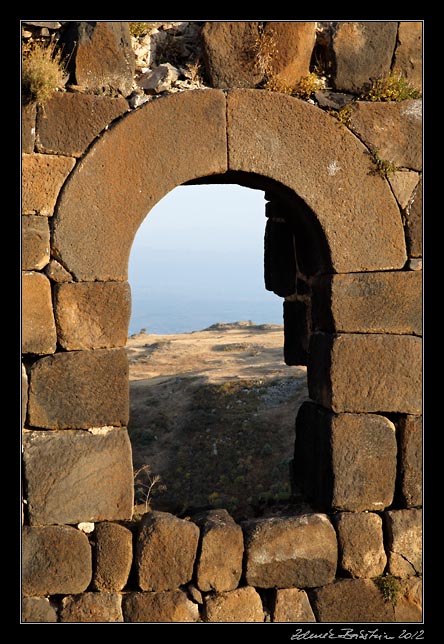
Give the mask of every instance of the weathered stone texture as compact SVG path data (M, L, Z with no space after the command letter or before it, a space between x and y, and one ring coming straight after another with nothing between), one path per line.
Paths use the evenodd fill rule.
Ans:
M131 446L126 429L103 429L93 433L84 431L66 430L62 432L25 432L23 438L24 477L26 481L28 514L31 525L60 524L74 524L86 521L91 522L110 520L125 520L131 518L133 506L133 478Z
M197 586L202 592L212 591L221 592L235 589L238 585L242 572L242 562L244 549L243 544L243 533L241 528L223 508L206 512L194 517L192 521L201 527L200 550L197 562L196 573Z
M422 181L421 179L411 201L406 208L404 212L407 245L409 256L414 257L422 257L422 243L423 229L422 210L423 206L422 187Z
M328 275L317 278L313 285L313 301L312 308L314 324L317 330L356 333L385 333L422 335L422 276L421 272L399 271L393 272L356 273L345 275Z
M92 349L121 347L125 346L128 334L128 328L131 312L131 294L129 282L85 282L83 283L67 283L56 285L54 293L54 312L59 344L66 350Z
M352 414L348 413L336 415L311 402L306 402L300 407L296 421L296 436L293 468L295 479L302 487L309 498L326 509L332 508L347 511L381 510L392 503L395 489L397 448L395 428L392 422L382 416L374 414Z
M422 99L411 99L398 102L372 102L358 101L353 104L350 120L350 127L369 148L378 151L378 156L381 160L393 163L397 166L417 171L422 171L422 129L423 125L422 114Z
M275 592L272 613L272 622L317 622L313 612L306 592L297 588L289 588L287 589L276 589Z
M402 209L405 209L411 200L414 191L417 186L420 179L419 173L407 170L397 171L387 177L398 203Z
M99 593L87 592L79 595L69 596L63 598L60 613L60 622L65 623L110 623L123 622L122 605L122 595L115 593L109 593L101 592Z
M415 507L422 506L422 467L423 461L422 446L423 442L422 427L422 416L412 416L408 415L402 417L399 422L399 447L398 464L399 490L402 502L402 507Z
M36 116L37 107L35 103L26 105L22 105L21 135L22 153L26 153L30 154L34 151Z
M51 354L55 353L57 340L52 303L50 282L45 275L35 272L22 272L22 353L29 353L39 355Z
M45 527L23 527L22 544L22 592L24 596L41 596L59 594L81 593L86 590L90 582L92 573L92 564L91 549L88 539L85 534L70 526L49 526Z
M49 599L45 597L24 597L22 600L22 607L21 620L25 623L52 623L57 622L57 613L55 607L51 604Z
M385 512L385 524L387 532L388 556L388 572L396 577L406 578L422 573L422 509L406 509L404 510L391 510Z
M266 23L264 31L264 47L269 41L271 46L270 53L272 54L269 63L268 75L275 81L285 87L292 87L302 78L307 76L310 72L311 57L316 40L316 23L295 21L285 22L274 21Z
M45 104L44 110L40 111L37 120L37 138L36 142L37 150L42 153L59 154L76 157L80 157L92 142L109 123L129 110L127 101L123 98L113 98L75 93L54 93L54 94Z
M199 613L198 606L187 598L186 594L182 590L150 592L134 592L123 596L123 607L124 621L133 623L138 622L197 622L199 618Z
M382 524L382 520L379 515L369 512L340 512L334 516L334 524L338 533L339 556L339 566L346 575L356 578L370 578L380 576L384 571L387 561L384 548Z
M128 22L113 22L105 21L95 22L89 21L73 22L71 27L64 34L65 47L64 51L66 56L69 56L69 68L73 74L76 84L91 90L114 90L125 96L129 95L132 89L135 70L135 58L131 43L131 37Z
M153 511L143 515L136 543L135 556L135 563L139 587L143 590L156 591L173 590L191 581L193 572L199 538L199 527L190 521L184 520L166 512Z
M225 172L227 167L226 124L226 101L222 90L203 90L178 93L149 102L131 113L104 134L82 161L63 193L59 202L57 215L54 221L53 254L80 281L118 281L127 279L128 259L137 229L153 206L175 187L195 178Z
M22 214L38 214L48 216L52 216L54 211L55 204L61 188L65 180L75 165L75 159L57 155L29 154L22 154Z
M337 412L397 412L413 414L422 413L422 342L420 338L407 335L383 334L346 334L330 335L322 333L316 333L311 336L308 369L308 385L310 397L325 407Z
M245 578L248 585L263 588L314 587L330 583L334 579L337 562L337 543L335 530L326 515L319 514L309 514L293 517L276 517L264 519L247 520L243 525L245 541Z
M28 271L39 270L43 269L50 262L50 236L48 220L46 217L32 215L22 216L22 270Z
M48 277L48 278L57 283L61 283L72 282L73 279L69 272L58 262L56 260L52 259L46 267L45 269L45 273Z
M205 622L264 622L264 613L262 603L260 596L254 588L250 586L245 586L235 590L229 591L214 595L207 596L205 600Z
M374 164L365 146L345 127L338 127L337 120L305 101L279 93L250 90L230 90L228 94L228 137L229 169L259 174L276 180L296 192L318 219L331 254L331 263L336 273L403 268L406 260L404 233L399 208L386 181L373 172Z
M259 23L251 21L247 22L241 22L212 21L205 24L201 32L205 68L211 87L225 89L234 87L241 88L253 88L264 78L264 71L259 62Z
M21 409L22 429L25 423L27 411L28 393L28 381L27 372L25 367L22 363L21 376Z
M94 573L92 583L94 589L99 591L116 592L122 590L127 583L132 564L133 552L133 536L131 531L125 527L121 525L109 522L95 524L95 529L93 537Z
M423 44L422 31L422 23L413 21L401 21L398 28L397 43L394 60L394 69L401 71L403 75L418 91L422 91L423 58L422 55Z
M394 612L392 604L384 601L383 595L373 581L365 579L347 580L338 580L331 584L309 591L310 601L318 622L360 623L389 622L394 621Z
M396 622L421 622L423 617L422 610L422 579L417 577L413 577L408 579L400 580L400 592L396 599L396 604L394 609Z
M336 63L336 68L333 81L336 90L358 94L362 92L374 79L385 76L389 73L396 42L398 23L394 21L381 21L348 22L344 21L338 23L334 33L332 45Z
M29 401L29 421L31 426L52 429L86 429L91 427L116 426L126 426L128 422L129 403L128 364L125 349L104 349L102 350L58 353L51 357L43 358L33 365L30 376Z

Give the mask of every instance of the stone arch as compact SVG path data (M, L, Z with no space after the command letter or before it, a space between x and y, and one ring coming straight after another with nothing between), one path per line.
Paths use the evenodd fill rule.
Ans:
M254 90L196 90L156 99L119 120L86 153L67 182L61 194L53 222L52 241L54 255L77 281L119 281L127 279L127 267L132 241L141 222L155 203L176 186L202 177L237 172L256 175L281 184L298 196L314 214L326 240L331 262L330 272L341 273L401 269L406 261L404 233L399 209L387 183L376 174L368 150L352 133L331 117L303 101L285 95Z

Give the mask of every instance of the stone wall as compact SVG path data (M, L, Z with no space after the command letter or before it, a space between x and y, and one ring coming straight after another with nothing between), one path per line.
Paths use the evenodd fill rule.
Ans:
M388 21L321 23L149 23L148 33L132 37L128 23L51 22L23 24L22 40L57 37L70 61L65 84L42 104L24 102L22 112L22 396L23 459L22 622L420 622L422 618L422 310L422 100L413 96L397 101L362 99L372 81L397 71L419 92L422 75L422 23ZM221 507L185 518L157 511L134 516L132 456L127 430L129 407L128 368L125 350L131 299L127 275L129 251L138 227L151 208L176 186L188 183L237 183L266 191L265 287L283 298L286 364L306 364L310 399L298 411L292 476L317 512L302 515L290 507L286 514L236 523ZM308 95L300 90L315 79Z

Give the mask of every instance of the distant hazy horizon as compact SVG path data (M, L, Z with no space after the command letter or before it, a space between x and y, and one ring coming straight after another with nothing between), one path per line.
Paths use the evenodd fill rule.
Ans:
M153 208L140 227L132 247L129 264L129 278L132 294L132 313L129 328L129 336L143 329L152 334L168 334L198 331L218 322L235 322L248 319L257 324L283 324L282 299L265 290L263 271L263 241L266 221L264 193L235 185L204 185L200 186L182 186L172 191Z

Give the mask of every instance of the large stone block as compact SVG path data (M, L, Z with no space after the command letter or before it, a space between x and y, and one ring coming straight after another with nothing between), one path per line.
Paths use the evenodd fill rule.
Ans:
M410 99L398 102L374 102L358 101L353 104L349 126L366 145L369 149L376 150L380 159L394 164L398 167L407 168L411 170L421 171L423 151L422 144L422 134L423 124L421 99Z
M60 622L65 623L118 623L124 621L121 607L122 601L122 594L101 592L99 593L87 592L79 595L63 597L60 612Z
M351 22L343 21L338 23L334 33L332 45L336 64L333 82L336 90L358 94L362 92L374 79L386 76L390 71L392 59L396 44L398 23L394 21L357 21Z
M421 179L414 193L410 202L407 206L404 212L405 217L406 235L407 245L409 256L414 257L422 257L422 249L423 223L422 212L423 206L422 183Z
M392 604L384 601L384 597L374 581L366 579L340 579L331 584L309 591L309 597L313 610L318 622L347 623L351 624L356 623L390 622L394 621L394 610Z
M305 300L299 299L295 299L290 301L285 300L283 304L284 332L284 357L286 365L307 365L308 359L309 338L311 331L311 325L310 306Z
M22 214L38 214L48 216L52 216L54 211L55 204L61 188L67 177L75 165L75 159L57 155L37 154L22 154Z
M50 235L48 219L45 217L34 215L22 216L22 270L30 271L43 269L50 262Z
M56 285L55 289L54 308L55 319L59 344L66 350L109 348L125 346L128 335L128 328L131 312L131 292L128 282L85 282L83 283L64 283Z
M305 622L317 622L313 612L307 595L305 591L294 588L276 589L274 592L272 614L272 622L290 622L294 623Z
M404 578L414 576L422 573L422 509L407 509L405 510L391 510L385 512L385 525L387 533L388 559L388 572L396 577Z
M400 271L398 272L380 272L327 275L317 278L313 284L313 300L312 311L314 323L317 330L332 332L367 333L386 333L422 335L422 272Z
M31 426L52 429L84 429L95 427L127 425L129 412L129 397L128 364L125 349L104 349L102 350L58 353L53 356L39 360L31 368L28 406L29 422Z
M91 549L88 539L85 534L70 526L49 526L45 527L27 527L23 528L22 545L22 592L24 596L42 596L60 594L82 593L89 585L92 573L92 562Z
M422 416L402 416L399 422L399 444L398 467L398 479L400 499L403 506L408 508L422 506L423 451Z
M261 599L257 591L252 586L245 586L234 590L210 595L205 598L205 622L239 622L243 623L252 622L264 622L265 617Z
M175 590L173 591L149 592L131 592L123 596L123 609L124 621L134 623L142 622L147 623L156 622L197 622L199 618L199 613L198 606L187 598L186 594L181 590Z
M67 430L60 432L48 432L36 431L23 433L23 446L24 476L26 482L28 515L31 525L62 524L71 524L110 520L125 520L131 518L133 506L133 477L131 447L126 429L103 429L94 432Z
M367 149L347 127L338 127L337 120L318 108L302 100L280 93L255 90L230 90L227 97L228 149L229 169L258 174L275 180L294 191L304 203L304 215L298 222L298 231L308 227L321 246L328 246L332 271L342 273L379 270L393 270L404 266L406 259L404 232L399 208L387 182L374 172L374 164Z
M52 605L47 597L24 597L22 600L22 607L21 618L23 623L52 623L57 622L57 615L56 608Z
M96 137L103 131L106 126L129 109L127 101L123 98L112 98L87 94L65 92L67 93L56 92L45 104L45 109L39 113L37 120L37 134L36 143L38 151L42 153L59 154L67 156L80 157Z
M337 543L335 530L326 515L320 514L309 514L297 516L254 519L243 523L245 542L245 578L248 585L263 588L313 587L331 583L335 577L337 561Z
M51 294L50 282L45 275L35 272L22 272L22 353L27 353L39 355L51 354L55 352L57 340Z
M384 571L387 561L384 548L382 520L379 515L369 512L339 512L333 518L338 535L339 555L339 565L345 575L357 578L370 578L380 576Z
M400 580L400 591L396 598L395 613L395 618L396 622L421 622L423 617L422 608L422 597L423 593L422 588L422 579L417 577L411 577L411 578Z
M35 103L24 105L23 104L22 109L21 133L22 153L30 153L34 152L36 116L37 108Z
M22 363L21 376L21 411L22 427L23 429L26 419L27 412L28 394L28 378L26 368Z
M125 527L115 523L107 522L103 522L95 525L93 537L93 551L95 563L94 572L92 583L94 589L103 592L114 592L122 590L127 583L131 568L133 556L133 536L131 531Z
M290 21L285 22L271 21L266 23L262 42L265 49L261 55L270 54L267 75L274 81L285 88L294 87L299 80L310 73L310 63L316 40L316 22ZM269 45L267 52L267 42Z
M237 587L242 573L242 563L244 550L242 529L223 508L209 511L193 517L193 522L201 527L200 546L196 569L196 582L199 590L204 592L213 591L219 592L232 590Z
M212 87L224 89L233 87L244 88L251 88L256 86L262 79L264 75L264 69L260 66L258 57L259 53L259 23L251 21L243 22L212 21L206 23L201 32L205 68Z
M307 377L310 398L335 412L396 412L412 414L420 414L422 409L422 343L421 338L406 335L384 334L344 334L332 335L321 333L316 333L311 336Z
M303 489L308 498L322 508L349 511L381 510L392 504L395 488L397 448L395 427L391 421L382 416L374 414L333 414L311 402L306 402L300 407L296 421L296 439L293 465L295 480Z
M153 511L143 515L136 543L135 556L136 572L139 586L142 590L157 591L173 590L191 581L195 562L200 532L198 526L190 521L184 520L166 512Z
M204 90L177 93L151 101L121 118L115 125L102 135L79 163L79 170L63 191L54 223L53 254L79 281L119 281L127 279L128 260L135 235L140 225L154 205L177 186L196 178L226 172L227 166L226 122L226 100L223 91Z
M423 51L423 41L422 34L423 24L419 21L401 21L398 26L397 43L394 60L394 68L401 71L403 75L418 91L422 91L423 59L422 53Z

